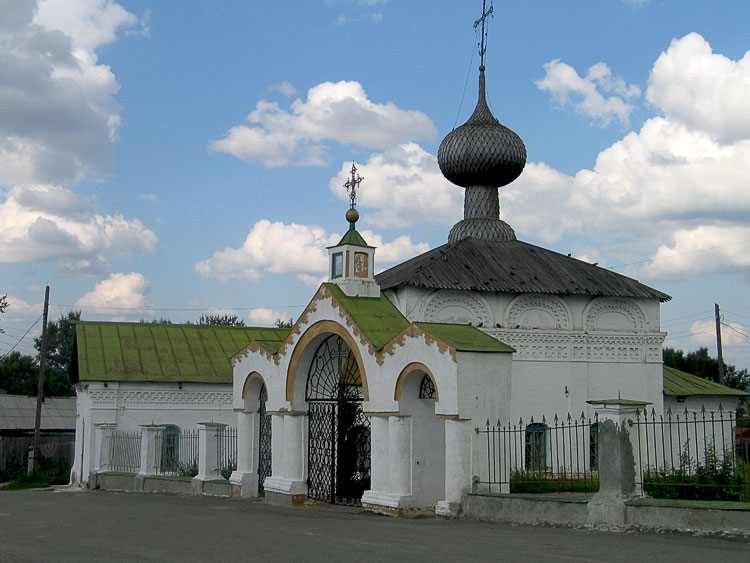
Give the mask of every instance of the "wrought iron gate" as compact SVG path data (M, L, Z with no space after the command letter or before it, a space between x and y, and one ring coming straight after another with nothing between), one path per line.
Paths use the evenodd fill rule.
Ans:
M361 377L356 360L346 344L339 336L333 335L324 340L315 353L308 376L306 391L306 398L309 402L308 447L308 496L313 499L338 504L360 505L363 491L370 488L370 421L361 408L363 399Z
M258 492L263 494L264 490L263 484L266 477L271 475L272 452L271 439L271 415L266 414L266 408L267 392L264 384L261 388L259 399L259 446L258 487Z

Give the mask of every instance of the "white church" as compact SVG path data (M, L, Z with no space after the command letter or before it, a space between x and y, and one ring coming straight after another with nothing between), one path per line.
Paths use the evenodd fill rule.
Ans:
M75 474L83 483L100 465L102 443L93 429L164 425L187 426L208 420L237 427L237 464L229 479L243 497L264 493L267 501L288 505L313 501L361 505L366 509L395 515L428 512L454 516L486 462L476 430L488 421L514 421L566 413L594 413L588 401L621 397L651 405L660 414L665 406L660 305L671 297L618 273L518 240L512 227L500 218L498 189L514 181L525 167L526 151L521 139L493 116L486 102L485 67L481 65L477 108L467 122L444 137L437 158L445 178L465 190L464 218L451 229L447 243L375 276L376 252L357 231L356 191L361 181L354 166L347 187L350 191L349 230L337 245L329 248L329 281L321 286L291 329L119 326L123 323L79 323L74 364L79 416ZM184 344L176 343L178 330L186 334Z

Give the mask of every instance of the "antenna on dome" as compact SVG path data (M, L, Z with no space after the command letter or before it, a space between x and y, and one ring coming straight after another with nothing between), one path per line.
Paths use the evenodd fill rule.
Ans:
M357 174L357 169L353 161L351 172L351 178L343 185L347 190L349 196L350 202L350 209L356 209L356 190L364 179L364 178Z
M487 32L486 29L485 24L487 17L493 14L494 8L492 2L488 11L486 8L486 0L483 0L482 16L474 22L474 30L481 24L481 40L479 44L480 63L483 68L484 66L484 58L486 51Z

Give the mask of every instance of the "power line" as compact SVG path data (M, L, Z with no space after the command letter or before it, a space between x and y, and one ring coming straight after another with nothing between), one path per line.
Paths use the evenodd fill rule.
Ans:
M2 357L2 359L6 358L26 336L34 327L39 321L41 319L42 315L40 315L29 328L19 340L14 344L12 348L7 351Z
M722 322L720 324L748 339L750 339L750 336L740 331L739 331L732 326L726 323Z
M203 307L195 308L173 307L169 308L161 307L117 307L95 306L65 305L66 304L52 304L49 306L80 310L124 311L137 311L146 313L154 311L201 311L205 312L220 311L249 311L262 308L272 309L299 308L305 307L305 305L266 305L254 307Z
M677 320L683 319L691 317L706 315L712 314L714 312L709 310L710 311L704 311L699 313L695 313L678 317L671 319L663 321L662 324L667 324Z
M673 254L659 258L651 258L628 263L609 266L609 269L615 269L627 266L660 261L676 257L700 253L727 247L750 243L750 240L738 242L691 251Z

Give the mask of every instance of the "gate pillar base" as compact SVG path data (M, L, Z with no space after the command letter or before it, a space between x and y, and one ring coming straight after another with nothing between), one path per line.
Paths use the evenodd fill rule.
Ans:
M240 489L240 496L243 498L253 498L259 496L258 489L258 483L259 477L256 472L251 472L233 471L229 479L230 483Z
M307 484L303 481L292 480L280 477L269 476L265 480L264 484L265 498L267 502L278 505L287 506L303 504L307 499Z
M461 503L447 501L443 500L438 502L435 509L435 513L439 516L450 517L458 517L461 513Z

